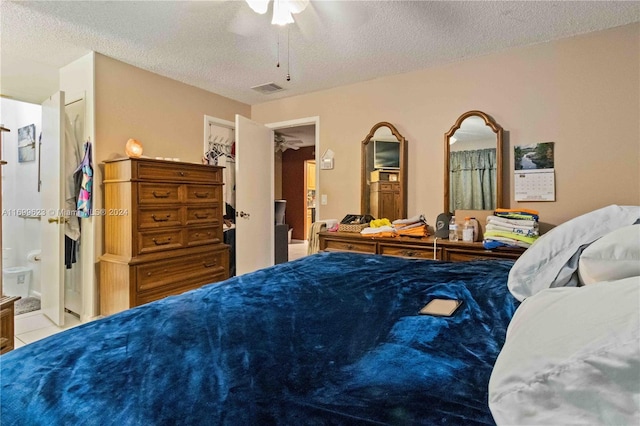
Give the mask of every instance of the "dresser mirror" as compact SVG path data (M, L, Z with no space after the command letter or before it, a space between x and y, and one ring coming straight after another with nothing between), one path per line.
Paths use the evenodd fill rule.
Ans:
M461 115L445 135L444 212L454 212L458 210L493 210L501 207L502 193L502 147L503 129L488 115L480 111L470 111Z
M377 219L386 218L391 221L402 218L406 218L407 212L407 163L406 159L407 151L407 141L391 123L381 122L373 126L370 132L362 142L361 165L361 214L368 214Z

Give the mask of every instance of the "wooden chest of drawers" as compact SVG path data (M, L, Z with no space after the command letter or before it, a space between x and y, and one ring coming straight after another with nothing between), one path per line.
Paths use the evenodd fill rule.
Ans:
M105 209L104 225L105 253L101 258L100 288L101 314L107 315L142 304L228 278L228 246L223 244L222 223L223 210L222 199L222 167L148 159L119 159L105 162L104 177Z

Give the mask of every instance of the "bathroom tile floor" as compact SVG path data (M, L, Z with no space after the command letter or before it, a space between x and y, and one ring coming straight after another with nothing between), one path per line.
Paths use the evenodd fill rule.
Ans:
M73 315L65 312L65 322L63 326L59 327L57 326L43 314L41 310L31 312L15 316L15 335L14 342L16 348L29 344L58 333L81 324L80 320Z
M15 348L21 347L63 331L81 324L80 320L76 317L68 313L65 313L65 323L62 327L58 327L43 314L41 310L31 312L15 316ZM289 261L307 256L308 241L304 240L293 240L288 246L288 255Z

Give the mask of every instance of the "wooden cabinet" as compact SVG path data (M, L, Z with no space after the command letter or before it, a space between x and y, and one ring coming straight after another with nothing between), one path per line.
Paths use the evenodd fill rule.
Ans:
M415 258L441 260L460 262L482 259L505 259L516 260L526 250L522 248L502 248L494 250L486 250L481 243L453 242L439 239L434 243L434 238L392 237L385 238L377 237L366 237L358 233L338 232L320 232L319 237L319 251L347 251Z
M228 278L229 253L227 245L223 244L222 218L223 214L222 195L222 167L149 159L120 159L105 162L104 177L105 210L104 222L105 254L101 257L100 276L100 303L103 316Z
M307 189L315 190L316 188L316 166L315 161L305 161L306 167L306 185Z
M0 299L0 354L3 354L14 349L14 317L15 319L14 303L21 298L18 296L2 296Z
M393 220L395 220L390 218L399 218L400 216L401 205L400 186L400 182L379 181L370 183L370 214L377 219L386 218Z

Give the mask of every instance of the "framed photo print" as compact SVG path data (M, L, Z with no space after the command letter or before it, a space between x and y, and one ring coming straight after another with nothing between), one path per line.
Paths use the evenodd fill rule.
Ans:
M29 125L18 129L18 160L20 163L25 162L35 161L36 155L36 143L35 124L31 124Z

